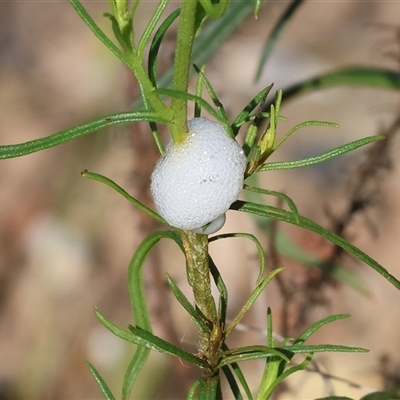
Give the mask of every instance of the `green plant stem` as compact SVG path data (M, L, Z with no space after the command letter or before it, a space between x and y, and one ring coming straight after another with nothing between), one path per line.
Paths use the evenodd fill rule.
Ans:
M195 24L196 18L197 0L186 1L182 0L181 7L180 17L177 34L176 52L174 66L173 89L182 92L187 92L188 87L190 66L193 44L195 36ZM172 98L172 109L174 113L174 125L170 128L173 141L178 144L183 142L186 137L188 131L187 122L187 100L180 98Z
M133 52L127 55L130 61L129 66L132 71L137 79L140 86L140 90L145 104L149 103L153 109L158 115L167 120L171 121L170 128L171 130L173 113L172 110L162 101L160 97L155 91L155 89L149 78L145 69L141 58L139 54L134 50Z
M204 321L204 328L198 323L198 331L199 341L197 357L207 361L208 368L203 368L203 376L200 381L200 393L198 398L204 400L222 400L222 395L220 381L219 370L217 367L225 337L223 325L219 319L214 299L212 295L209 264L208 241L208 236L186 231L181 231L181 237L184 249L186 260L188 281L193 290L195 306L200 318Z
M137 49L139 56L142 57L146 46L150 38L150 37L154 30L164 11L169 1L170 0L160 0L159 4L156 9L156 10L148 23L142 36L138 44Z
M215 330L218 325L218 321L217 312L214 299L211 292L211 285L209 265L208 246L208 236L187 231L182 231L181 236L186 257L187 273L188 281L193 291L195 305L208 330L199 329L199 354L207 358L212 358L211 342L213 337L216 333Z
M270 397L273 386L273 384L277 378L279 374L279 368L280 360L276 358L272 357L273 358L268 359L265 368L261 382L260 390L257 395L256 400L266 400Z
M218 376L213 376L215 377L207 378L202 378L200 382L200 394L199 398L201 399L208 400L222 400L222 394L220 380Z
M279 373L279 368L280 360L275 357L266 360L266 363L261 382L259 391L257 395L256 400L261 400L268 399L270 395L271 388ZM268 340L267 345L272 348L275 347L275 340L273 336L273 324L271 310L268 306L267 313L267 336Z

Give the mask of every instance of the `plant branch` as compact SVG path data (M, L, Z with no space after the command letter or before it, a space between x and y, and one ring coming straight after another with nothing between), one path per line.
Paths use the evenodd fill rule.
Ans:
M181 236L185 253L187 268L187 273L188 281L193 290L195 306L208 329L199 328L198 332L199 336L199 354L208 359L213 358L220 348L220 341L223 336L219 322L215 302L211 290L211 285L209 265L208 244L208 236L187 231L182 231Z
M189 79L189 74L192 50L195 34L195 25L197 4L197 0L191 1L182 1L177 37L176 52L174 66L173 87L174 91L187 92ZM180 98L172 98L172 109L174 113L174 124L171 128L172 139L176 143L181 143L185 138L188 131L187 124L187 100Z
M134 74L140 86L140 90L142 95L144 99L144 103L150 104L154 111L168 121L172 121L172 112L166 104L161 100L160 95L156 93L155 88L151 82L143 65L143 62L139 54L134 52L129 54L130 64L130 68Z

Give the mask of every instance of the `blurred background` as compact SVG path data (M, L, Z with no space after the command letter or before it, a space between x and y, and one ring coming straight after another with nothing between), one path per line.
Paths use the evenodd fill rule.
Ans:
M0 163L0 399L99 399L103 398L84 361L88 360L95 365L116 395L120 392L125 371L135 347L112 336L95 318L92 307L96 305L105 316L122 327L132 323L126 279L128 263L137 245L158 226L108 187L82 178L80 172L85 169L106 175L151 207L148 178L159 155L146 124L112 127L43 152ZM258 235L266 250L268 269L284 265L288 269L268 287L240 328L232 336L230 347L265 342L266 308L272 307L276 334L293 337L318 319L336 313L350 313L351 318L323 328L309 343L332 343L370 348L370 354L319 355L309 371L296 374L275 396L280 399L308 399L335 394L359 398L371 391L400 387L400 293L374 271L339 252L317 236L283 224L263 223L251 217L230 211L223 232L249 232ZM385 145L370 147L321 165L294 171L265 172L258 175L258 185L290 195L302 214L343 235L400 278L400 200L399 141L396 137L399 121L399 93L393 90L342 87L302 95L283 103L282 114L289 119L279 124L280 134L306 120L327 120L340 124L340 128L307 128L295 133L275 155L272 160L288 160L311 156L362 137L383 133L389 137ZM0 2L0 141L2 145L33 140L116 111L128 110L139 90L123 65L92 35L68 2ZM400 5L396 2L354 2L306 1L291 20L257 83L253 80L262 48L273 26L287 6L287 2L266 1L258 22L250 15L208 63L207 76L233 119L258 91L273 82L275 91L312 76L347 66L373 66L398 71L400 64ZM167 271L190 298L183 257L171 243L161 243L145 265L145 280L155 334L196 352L196 335L189 318L168 291L163 274ZM251 291L259 269L255 245L239 238L212 243L211 253L224 278L230 293L229 318L235 315ZM152 354L132 394L133 399L184 399L197 370L168 356ZM107 1L85 1L85 6L104 31L110 32L109 21L101 15L110 9ZM141 1L134 24L138 37L156 2ZM174 34L170 33L162 48L160 70L170 67L174 57ZM262 375L262 361L246 364L243 368L254 388ZM179 2L171 2L170 12ZM277 206L273 198L265 201Z

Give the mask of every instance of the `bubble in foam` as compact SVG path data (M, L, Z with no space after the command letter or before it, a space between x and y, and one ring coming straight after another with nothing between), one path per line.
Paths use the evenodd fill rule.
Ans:
M170 225L181 229L197 231L209 223L211 229L202 232L207 234L212 233L213 227L217 230L221 228L221 223L210 224L217 218L219 222L225 220L221 217L237 199L243 185L246 158L241 148L234 139L229 136L224 126L201 116L188 122L189 134L182 144L177 145L170 141L165 152L156 165L151 177L151 191L153 195L157 211Z

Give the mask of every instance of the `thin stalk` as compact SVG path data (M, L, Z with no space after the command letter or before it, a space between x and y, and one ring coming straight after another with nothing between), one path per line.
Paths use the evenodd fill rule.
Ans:
M217 376L206 378L202 378L200 381L200 390L199 399L210 400L222 400L222 395L220 379L218 375L215 375Z
M183 231L181 235L186 258L188 281L193 290L195 306L204 322L208 328L207 330L199 329L199 353L208 357L212 339L215 334L215 329L218 324L217 312L214 299L212 295L209 265L208 246L208 236L187 231Z
M169 1L170 0L161 0L149 22L148 22L144 32L141 38L137 47L137 51L140 57L143 57L143 54L146 46L150 38L150 37L154 30L164 11Z
M171 121L172 126L172 110L164 103L156 92L154 87L149 78L143 65L142 60L138 53L135 51L128 55L130 61L129 66L132 71L136 77L138 82L140 86L140 90L142 95L151 106L156 113L166 120Z
M266 359L266 364L265 368L261 382L261 386L258 394L257 395L256 400L268 400L274 387L274 383L277 378L279 374L280 361L274 358Z
M258 392L256 400L268 400L271 393L271 389L275 380L277 379L279 372L280 360L273 357L274 358L266 359L266 363L262 378L259 392ZM275 340L273 336L273 327L271 310L272 309L268 308L267 313L267 330L268 346L272 348L275 347Z
M193 0L187 1L183 0L180 13L180 17L177 34L177 41L174 66L173 89L182 92L187 92L189 79L189 73L192 53L192 49L195 36L195 25L197 4L198 0ZM174 143L178 144L183 142L186 137L188 131L187 122L187 100L179 98L172 98L172 109L174 113L174 124L171 128L171 133Z

